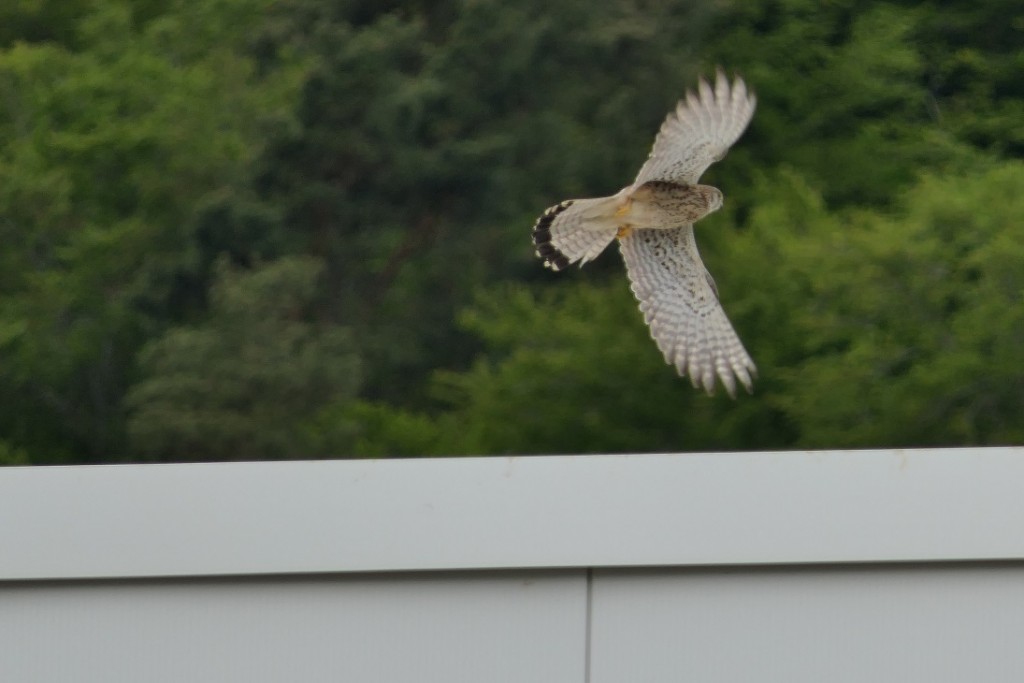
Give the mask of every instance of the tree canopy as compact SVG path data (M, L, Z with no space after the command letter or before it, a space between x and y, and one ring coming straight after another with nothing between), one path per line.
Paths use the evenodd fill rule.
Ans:
M1001 444L1024 441L1024 162L1024 55L1019 48L1024 16L1015 3L752 0L748 2L622 2L273 0L18 2L0 8L0 464ZM761 371L753 396L708 398L663 363L638 313L617 255L609 252L582 270L549 274L532 255L529 227L546 207L568 197L610 194L633 179L663 117L685 90L719 65L742 74L760 98L753 124L728 157L706 175L725 195L725 209L697 224L697 239L729 315Z

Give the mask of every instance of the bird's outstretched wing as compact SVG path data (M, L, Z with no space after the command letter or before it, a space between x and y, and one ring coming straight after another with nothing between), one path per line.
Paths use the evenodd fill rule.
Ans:
M620 241L620 249L626 265L632 288L653 338L668 363L674 365L680 374L689 376L695 387L703 387L709 394L714 392L716 380L720 380L730 395L735 397L736 379L750 392L756 368L726 316L718 300L713 283L700 258L691 225L668 230L652 229L635 230Z
M723 71L718 70L714 90L703 78L699 84L697 93L688 92L685 99L679 102L675 111L669 114L656 137L650 156L639 172L634 184L635 188L652 180L673 182L679 184L694 184L711 164L723 158L728 150L743 133L750 121L756 106L756 97L748 91L744 82L738 76L731 84Z

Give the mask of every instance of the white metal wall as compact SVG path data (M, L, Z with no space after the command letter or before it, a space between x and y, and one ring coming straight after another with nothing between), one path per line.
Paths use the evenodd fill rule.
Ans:
M329 576L230 580L37 583L0 586L0 680L29 683L187 683L378 682L498 683L584 680L585 582L577 575L537 572L529 576L464 574L363 577Z
M980 450L627 456L0 469L0 681L107 683L113 681L271 681L612 683L658 681L911 682L1024 681L1024 449Z
M605 570L594 572L588 605L587 572L506 572L158 581L25 583L0 585L0 678L5 681L107 683L338 681L448 683L734 681L809 683L1024 681L1024 566L1006 565L711 570Z
M593 589L593 606L591 683L690 681L756 681L760 683L944 683L1024 681L1024 566L1020 565L947 566L843 568L825 567L730 571L604 571L597 574Z

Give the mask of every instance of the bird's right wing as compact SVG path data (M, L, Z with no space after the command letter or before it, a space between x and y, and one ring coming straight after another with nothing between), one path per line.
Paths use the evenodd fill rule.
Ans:
M626 265L632 288L653 338L668 363L676 367L681 376L689 376L694 386L713 394L717 378L734 398L737 379L750 393L756 368L726 316L718 300L713 283L700 258L691 224L674 229L639 229L620 240L620 249Z
M729 149L743 133L752 118L756 105L756 97L748 91L744 81L737 77L731 84L723 72L718 70L714 89L703 79L699 82L698 93L688 92L685 99L679 102L675 111L668 115L657 136L649 157L639 172L633 186L638 187L649 181L666 181L685 185L694 184L711 164L723 158Z

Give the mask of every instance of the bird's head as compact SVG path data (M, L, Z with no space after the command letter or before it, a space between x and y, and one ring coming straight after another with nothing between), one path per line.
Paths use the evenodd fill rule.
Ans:
M723 194L718 188L711 186L700 186L703 191L708 207L707 212L709 214L718 210L723 207Z

